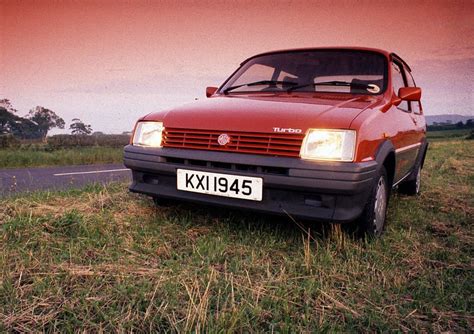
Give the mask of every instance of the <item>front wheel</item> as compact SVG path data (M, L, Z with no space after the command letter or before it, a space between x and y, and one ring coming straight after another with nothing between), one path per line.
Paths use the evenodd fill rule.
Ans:
M356 222L358 231L361 236L372 237L379 237L383 232L385 227L387 206L390 192L386 169L382 167L371 191L370 196L362 214Z

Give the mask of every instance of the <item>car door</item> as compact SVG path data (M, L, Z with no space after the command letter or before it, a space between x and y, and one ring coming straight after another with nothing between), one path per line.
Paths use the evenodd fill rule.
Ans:
M411 105L409 101L402 101L396 108L396 122L392 125L397 128L397 134L392 140L395 147L396 163L395 182L397 182L404 178L412 170L418 154L420 144L419 131L417 123L418 121L412 114ZM395 60L391 63L392 73L392 83L395 94L398 94L398 90L402 87L407 87L407 79L403 64Z

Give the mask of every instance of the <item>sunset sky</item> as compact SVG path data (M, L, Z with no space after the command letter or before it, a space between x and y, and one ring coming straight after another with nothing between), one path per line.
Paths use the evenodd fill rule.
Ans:
M242 60L257 53L278 49L319 46L365 46L381 48L396 52L411 65L417 84L423 88L423 104L427 115L450 113L473 115L474 97L473 81L474 67L474 1L215 1L18 1L0 0L0 98L9 98L22 116L35 106L40 105L54 110L69 124L72 118L78 117L98 131L119 132L130 130L138 116L204 98L205 86L219 86L225 78L234 71Z

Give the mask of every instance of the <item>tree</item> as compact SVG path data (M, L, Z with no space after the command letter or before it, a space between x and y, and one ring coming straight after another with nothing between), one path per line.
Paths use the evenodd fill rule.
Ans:
M9 111L3 107L0 107L0 135L10 134L16 137L24 139L35 139L40 138L38 132L38 128L37 124L27 119L17 116Z
M38 132L39 137L45 140L49 130L56 127L62 129L64 128L65 124L64 120L51 110L40 106L38 106L31 110L27 116L28 119L36 124Z
M0 135L11 134L12 132L12 128L14 125L20 118L17 116L15 114L17 110L13 108L13 107L9 99L0 99Z
M69 129L73 131L70 132L74 135L88 135L92 133L92 130L91 125L87 125L83 123L80 119L76 118L73 118L71 123Z
M13 114L17 112L17 111L13 106L10 100L5 98L6 99L0 99L0 108L2 108L9 112Z
M16 122L16 116L8 111L5 107L1 106L0 107L0 135L9 134L12 132L12 124Z
M13 106L10 100L5 98L6 99L0 99L0 135L7 135L9 134L19 138L26 139L36 139L41 137L38 133L38 125L34 122L28 119L20 117L16 115L17 111Z

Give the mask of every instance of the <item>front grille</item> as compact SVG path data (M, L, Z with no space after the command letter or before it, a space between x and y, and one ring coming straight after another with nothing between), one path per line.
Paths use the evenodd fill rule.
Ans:
M230 152L249 153L278 156L295 157L299 157L301 145L304 138L304 134L271 134L248 132L234 132L222 131L167 128L164 130L163 143L163 147L182 148L208 150ZM230 138L230 142L225 145L219 145L218 141L218 137L225 132Z
M213 169L223 169L231 171L246 172L251 173L264 174L285 175L289 175L289 169L284 167L264 166L258 166L245 164L241 164L210 161L189 159L169 157L163 157L167 163L178 165L183 165L183 167L205 167Z

